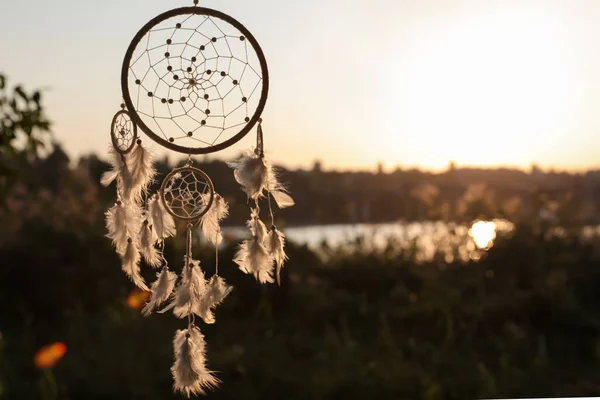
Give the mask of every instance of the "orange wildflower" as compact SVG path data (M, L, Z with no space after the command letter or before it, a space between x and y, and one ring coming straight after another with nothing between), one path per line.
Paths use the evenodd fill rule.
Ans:
M34 363L37 368L44 369L53 367L63 357L67 350L67 346L61 342L56 342L49 345L45 346L41 348L35 353L34 358Z
M131 308L137 310L141 309L150 297L151 292L142 290L138 288L134 288L129 294L127 298L127 305Z

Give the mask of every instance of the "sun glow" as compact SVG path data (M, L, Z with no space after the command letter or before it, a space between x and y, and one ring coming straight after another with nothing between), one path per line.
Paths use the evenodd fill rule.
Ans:
M559 25L547 16L536 16L482 12L469 18L449 18L438 25L424 27L399 54L397 65L397 87L393 96L400 95L401 104L395 99L395 112L388 112L393 118L389 123L390 128L395 130L395 142L404 147L411 147L421 163L431 168L443 168L451 159L462 165L515 165L523 167L542 156L559 135L569 103L567 94L569 83L568 49L561 45ZM389 146L386 152L386 161L398 162L397 156Z

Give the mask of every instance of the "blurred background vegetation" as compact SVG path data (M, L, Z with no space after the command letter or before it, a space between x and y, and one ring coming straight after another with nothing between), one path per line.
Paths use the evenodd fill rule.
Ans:
M416 170L364 173L324 172L317 163L312 171L282 171L285 182L289 182L298 206L277 214L281 226L400 221L442 221L448 232L434 239L432 255L423 258L418 242L391 238L382 246L374 246L368 236L337 246L310 247L290 242L281 287L260 285L250 276L240 273L231 261L236 242L231 240L221 253L221 274L236 288L217 312L217 324L201 327L207 338L209 365L225 383L208 397L218 399L453 399L600 395L600 304L597 293L600 286L600 249L597 236L600 173L574 174L532 171L458 169L451 165L445 173L434 174ZM179 398L171 392L172 336L184 324L169 314L141 317L139 295L121 272L118 258L104 235L104 212L114 200L114 188L101 188L99 178L108 165L95 154L71 161L51 136L40 93L12 87L0 77L0 399L156 399ZM248 212L244 197L223 161L199 163L231 205L230 225L242 225ZM476 220L509 220L512 228L480 247L460 235ZM198 255L209 274L214 271L214 251L198 245ZM167 256L174 266L183 253L183 244L174 240L167 245ZM158 160L158 171L164 175L172 166L165 160ZM145 267L144 276L151 281L155 272Z

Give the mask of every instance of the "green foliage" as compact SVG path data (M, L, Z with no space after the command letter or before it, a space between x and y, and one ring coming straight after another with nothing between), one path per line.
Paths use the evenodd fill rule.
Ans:
M9 90L6 77L0 73L0 200L4 197L9 186L16 176L15 160L21 157L27 157L30 161L37 156L40 149L46 145L50 135L50 122L45 115L42 103L42 96L40 90L29 93L19 85Z

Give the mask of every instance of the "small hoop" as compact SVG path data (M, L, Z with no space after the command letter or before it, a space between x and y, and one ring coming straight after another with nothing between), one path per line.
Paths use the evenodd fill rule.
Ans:
M127 110L123 109L114 114L111 124L111 141L114 148L117 152L123 155L128 153L132 150L136 143L137 137L137 126L131 117L131 115Z
M188 165L183 167L172 170L163 181L160 191L160 195L163 205L170 215L182 221L191 222L199 220L211 208L214 198L214 186L208 175L199 169Z

